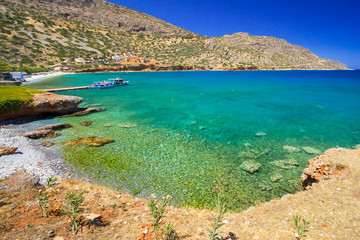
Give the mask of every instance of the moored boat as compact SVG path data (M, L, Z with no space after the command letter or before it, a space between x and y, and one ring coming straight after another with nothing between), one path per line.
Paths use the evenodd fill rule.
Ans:
M114 83L115 86L119 86L128 85L129 83L129 81L124 81L122 78L118 77L119 78L109 79L108 80L108 81Z

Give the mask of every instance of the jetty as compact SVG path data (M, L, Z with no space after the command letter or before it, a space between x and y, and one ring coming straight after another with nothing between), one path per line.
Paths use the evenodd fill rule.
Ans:
M65 88L47 89L40 89L43 91L50 92L54 92L67 91L78 90L89 89L89 86L81 86L77 87L73 87Z

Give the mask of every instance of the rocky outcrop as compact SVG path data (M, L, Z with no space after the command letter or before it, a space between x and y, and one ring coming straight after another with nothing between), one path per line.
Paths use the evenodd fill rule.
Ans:
M0 157L6 155L12 154L16 152L18 148L16 147L0 147Z
M8 120L22 117L26 117L39 116L49 114L59 115L71 113L78 111L78 106L83 100L82 98L73 96L57 95L52 93L46 92L45 93L35 94L33 98L33 102L29 103L23 103L19 111L13 112L6 112L0 115L0 122Z
M311 186L315 183L325 180L327 180L340 173L346 167L337 156L342 149L341 148L337 149L330 149L321 155L314 158L308 160L308 166L303 172L301 179L302 186L307 189L312 187Z

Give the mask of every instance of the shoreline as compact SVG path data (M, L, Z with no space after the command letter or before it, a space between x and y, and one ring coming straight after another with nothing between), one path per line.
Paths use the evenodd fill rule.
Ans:
M69 174L69 170L62 157L60 146L56 144L52 147L43 147L40 142L49 141L48 139L30 139L19 135L26 133L24 132L32 131L34 124L30 125L26 124L7 125L0 128L0 146L9 147L16 147L19 149L13 154L1 156L0 175L0 179L4 179L8 177L12 174L24 169L27 172L39 176L40 179L39 184L45 184L47 179L54 176L64 178ZM38 126L47 125L42 123Z
M29 77L25 77L25 78L27 81L28 82L24 82L24 86L25 85L29 83L33 83L39 81L44 80L48 78L60 76L71 74L73 74L73 72L49 72L47 73L33 74Z

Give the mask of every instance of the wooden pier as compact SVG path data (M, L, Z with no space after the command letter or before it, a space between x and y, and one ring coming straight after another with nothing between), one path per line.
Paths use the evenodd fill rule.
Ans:
M89 89L89 86L81 86L79 87L73 87L65 88L49 89L42 89L42 91L51 92L69 91L76 90Z

